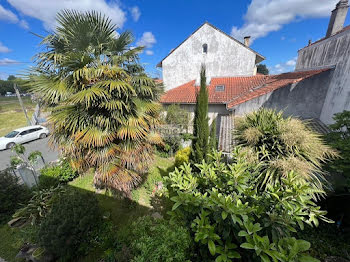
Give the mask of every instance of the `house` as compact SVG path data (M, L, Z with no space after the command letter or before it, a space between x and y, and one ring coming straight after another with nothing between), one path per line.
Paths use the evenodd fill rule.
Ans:
M325 37L313 43L310 42L309 45L299 50L298 58L296 67L296 71L314 70L316 69L333 67L334 69L330 77L330 82L320 116L320 120L328 125L333 122L332 118L334 114L346 110L350 110L350 26L343 27L348 11L349 5L347 0L341 0L336 6L332 13L327 32Z
M343 28L343 26L348 8L348 0L341 0L333 12L326 37L300 50L296 71L282 74L265 76L256 73L256 64L264 60L264 57L249 47L249 37L245 37L245 43L241 43L210 24L206 22L158 64L163 69L163 79L166 92L161 98L161 103L165 106L172 104L178 104L190 112L193 118L196 99L196 93L199 89L199 78L201 65L205 65L207 72L207 83L209 98L209 120L218 119L219 149L226 151L230 151L231 134L234 127L233 116L243 115L263 107L283 110L286 116L293 116L305 119L313 119L313 123L318 123L323 126L323 122L329 124L334 113L350 108L350 78L348 73L350 69L350 27Z
M256 75L256 65L266 59L264 57L249 47L249 43L250 37L246 37L244 44L225 33L209 23L207 21L178 46L169 53L157 66L162 69L164 85L166 91L184 84L195 79L199 84L199 78L201 65L205 63L208 83L211 77L251 76Z

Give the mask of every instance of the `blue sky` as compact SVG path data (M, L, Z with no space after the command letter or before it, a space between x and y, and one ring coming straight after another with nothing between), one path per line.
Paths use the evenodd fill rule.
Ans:
M277 73L294 70L295 59L298 50L306 45L310 38L314 41L323 37L327 29L330 14L338 0L222 0L218 1L200 0L80 0L0 0L0 78L5 78L11 74L19 74L31 65L33 55L39 51L38 45L41 40L30 32L46 35L48 31L53 30L55 26L54 18L57 11L66 8L76 9L84 11L94 9L107 14L120 27L119 31L130 30L134 35L136 44L142 44L148 46L141 56L141 61L152 76L161 76L160 71L156 69L156 64L203 23L207 21L229 34L240 40L245 35L251 35L254 41L251 47L266 57L265 62L273 73ZM349 24L349 18L345 24Z

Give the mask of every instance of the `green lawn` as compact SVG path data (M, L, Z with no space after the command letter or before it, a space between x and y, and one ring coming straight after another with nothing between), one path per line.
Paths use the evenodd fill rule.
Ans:
M26 126L27 122L18 100L17 97L0 97L0 136L5 135L14 129ZM31 101L30 97L22 97L23 102L28 114L30 119L35 109L36 104Z
M131 222L141 216L154 212L151 207L150 202L151 198L151 194L156 182L161 181L163 176L167 174L172 169L174 161L171 159L162 158L157 156L154 161L152 166L143 184L133 192L132 196L137 196L137 201L127 200L115 197L110 193L104 190L97 192L93 186L93 173L89 172L85 175L77 178L68 185L80 190L88 191L97 195L100 206L103 211L104 215L109 216L112 222L121 230L127 226ZM24 234L18 229L14 229L10 228L6 225L0 225L0 257L5 259L8 262L15 262L15 256L24 242L23 238ZM99 258L101 250L94 250L91 254L79 261L92 262Z

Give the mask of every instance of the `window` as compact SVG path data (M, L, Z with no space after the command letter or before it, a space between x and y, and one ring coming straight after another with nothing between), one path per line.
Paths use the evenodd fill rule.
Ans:
M208 45L207 44L203 44L202 48L203 46L203 53L207 54L208 50Z
M4 137L8 138L12 138L16 136L19 132L15 131L13 131L9 133Z
M224 91L225 90L225 86L223 85L217 85L215 89L215 91Z

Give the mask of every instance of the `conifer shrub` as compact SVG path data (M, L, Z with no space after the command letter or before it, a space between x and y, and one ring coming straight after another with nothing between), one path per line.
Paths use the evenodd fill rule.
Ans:
M175 166L178 167L179 167L185 163L188 163L190 159L191 153L191 149L190 147L186 147L176 152L175 159Z
M87 239L88 235L99 223L101 218L97 200L95 194L86 193L71 189L65 192L65 193L57 195L53 201L51 212L46 217L41 224L38 233L40 246L44 247L48 251L63 261L73 261L73 258L82 254L81 244L88 241Z

